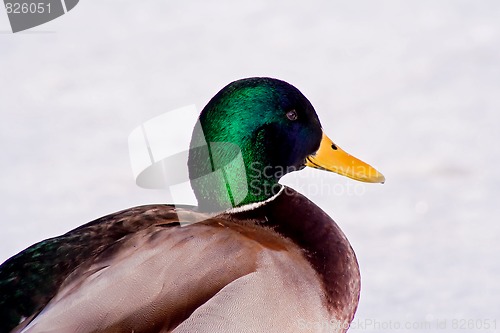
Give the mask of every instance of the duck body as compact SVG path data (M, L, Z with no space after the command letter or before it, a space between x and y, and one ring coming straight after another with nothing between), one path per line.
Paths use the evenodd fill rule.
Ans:
M50 290L42 301L35 293L44 286L33 284L34 294L18 296L24 300L29 299L34 306L31 314L19 310L18 316L29 318L13 332L291 332L344 331L354 314L359 298L359 269L354 253L345 236L329 216L313 203L290 188L284 187L283 191L273 200L253 210L214 216L184 208L167 205L152 205L137 207L106 216L46 242L72 244L72 249L65 248L65 257L74 258L57 287ZM38 243L18 257L13 257L11 261L22 261L25 267L39 266L38 257L27 256L41 247ZM52 265L43 270L50 276L61 273ZM12 303L3 305L12 309L21 304L13 298ZM190 218L203 221L190 225ZM179 221L178 214L181 210L184 221ZM9 288L19 289L15 282ZM54 247L57 253L62 247ZM179 222L189 224L183 227Z
M383 182L384 178L375 169L345 153L325 136L312 105L296 88L283 81L266 78L251 78L233 82L222 90L209 102L200 115L201 127L194 130L188 165L192 187L198 200L198 207L175 205L150 205L131 208L90 222L63 235L40 242L12 257L0 266L0 333L73 332L201 332L345 332L354 316L359 299L360 278L357 260L348 240L335 222L323 211L304 196L277 182L284 174L307 166L335 172L366 182Z

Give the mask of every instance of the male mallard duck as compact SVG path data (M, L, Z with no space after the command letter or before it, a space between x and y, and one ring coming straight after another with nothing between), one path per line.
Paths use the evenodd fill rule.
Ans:
M300 91L286 82L269 78L250 78L233 82L221 90L202 111L199 118L201 127L193 133L188 168L199 206L150 205L132 208L97 219L60 236L42 241L15 255L0 266L0 332L7 332L333 332L344 332L352 320L358 303L360 280L356 257L345 235L329 216L304 196L277 182L285 173L308 166L331 171L365 182L384 182L384 177L374 169L344 152L324 134L313 106ZM181 222L198 221L181 228Z

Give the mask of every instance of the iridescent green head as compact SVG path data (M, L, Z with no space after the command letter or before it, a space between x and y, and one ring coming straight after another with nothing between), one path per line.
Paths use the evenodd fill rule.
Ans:
M199 119L201 127L194 128L189 159L189 169L192 186L198 200L200 208L213 211L218 211L251 203L264 201L277 193L281 186L277 183L283 175L291 171L303 168L307 157L318 149L322 136L321 125L312 105L300 91L286 82L269 78L249 78L230 83L211 99L200 115Z

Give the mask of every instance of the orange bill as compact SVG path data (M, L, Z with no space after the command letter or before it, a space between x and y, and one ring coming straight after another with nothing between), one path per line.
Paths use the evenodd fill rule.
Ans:
M374 168L368 164L347 153L335 144L323 133L322 140L319 148L316 153L307 157L305 165L310 167L333 172L359 181L373 183L385 183L385 177Z

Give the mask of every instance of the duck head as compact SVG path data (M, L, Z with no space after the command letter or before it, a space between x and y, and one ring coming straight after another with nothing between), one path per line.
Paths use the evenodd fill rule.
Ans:
M232 82L215 95L201 112L198 125L193 132L188 163L191 184L198 201L200 209L215 212L266 201L278 194L282 187L278 180L287 173L301 169L306 166L334 172L360 181L379 183L384 182L384 177L371 166L346 153L331 141L323 132L320 122L312 104L297 88L283 81L270 78L249 78Z

